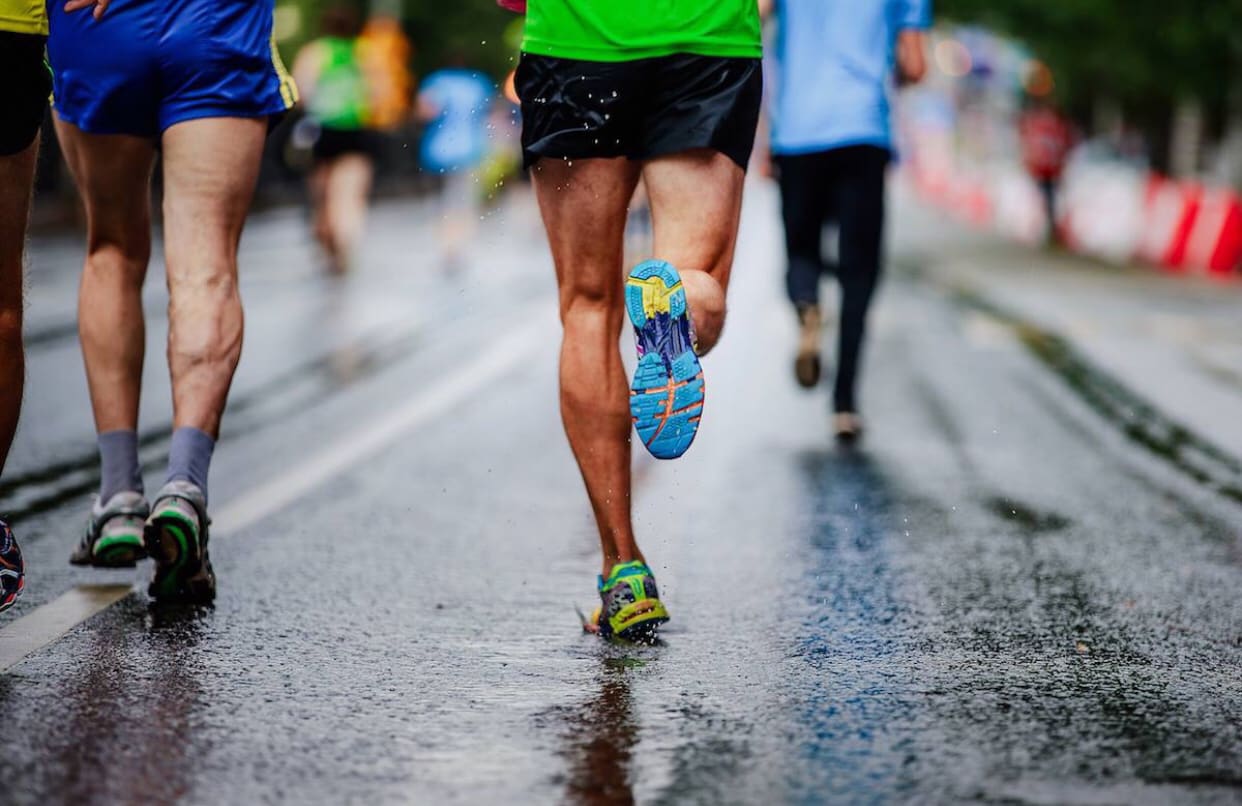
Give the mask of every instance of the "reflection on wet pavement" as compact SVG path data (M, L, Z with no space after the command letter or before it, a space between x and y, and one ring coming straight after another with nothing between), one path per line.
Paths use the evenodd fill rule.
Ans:
M638 726L628 676L631 670L642 668L646 662L640 659L614 655L605 648L601 655L596 694L580 705L565 709L561 717L566 764L565 798L567 802L597 806L631 804L635 801L630 784L632 752L638 740Z
M92 634L81 655L70 659L59 696L64 706L57 718L65 721L41 758L32 761L21 773L22 791L56 792L60 802L172 802L186 794L195 775L194 741L188 740L198 728L204 704L202 685L203 620L210 617L210 609L186 608L152 610L132 599L121 605L121 618ZM20 698L20 690L9 693Z
M558 802L592 804L899 802L1237 802L1242 780L1242 598L1237 511L1163 464L1148 462L1018 339L971 340L973 310L918 278L890 282L877 313L864 393L869 433L855 450L829 442L826 395L800 393L788 375L794 324L780 301L779 274L739 270L729 337L705 364L712 391L696 448L677 463L639 462L636 525L673 617L660 647L619 647L582 635L573 610L592 601L596 538L556 413L556 317L547 315L548 349L503 377L503 383L342 472L290 507L212 543L221 597L208 611L152 611L132 595L0 677L0 721L8 741L0 759L1 802L368 803ZM374 262L344 285L307 282L302 308L279 328L256 331L254 374L238 393L212 479L221 501L231 500L429 388L462 360L506 335L528 300L551 293L545 256L516 234L452 276L453 288L410 271L400 245L378 244ZM77 492L30 516L32 565L49 598L98 575L62 566L82 516ZM767 219L775 199L754 195L738 266L768 267L778 243ZM21 467L11 482L28 491L87 484L85 441L63 447L61 482ZM279 314L259 295L249 319L270 324ZM433 313L406 323L402 307L427 298Z

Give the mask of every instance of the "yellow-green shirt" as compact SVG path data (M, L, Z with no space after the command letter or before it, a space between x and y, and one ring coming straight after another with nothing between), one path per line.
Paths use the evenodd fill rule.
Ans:
M48 25L45 11L44 0L0 0L0 31L40 35L48 35Z
M614 62L684 53L720 57L761 58L762 50L757 0L528 0L523 50L532 54L573 59Z

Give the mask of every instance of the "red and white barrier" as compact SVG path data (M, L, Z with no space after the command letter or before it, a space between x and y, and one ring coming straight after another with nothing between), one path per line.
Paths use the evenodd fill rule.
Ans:
M1203 189L1188 233L1184 253L1184 265L1188 271L1224 276L1242 268L1242 200L1237 193L1224 189Z
M1133 258L1144 229L1144 181L1142 175L1124 166L1110 163L1074 164L1066 173L1061 188L1059 204L1060 225L1066 243L1076 251L1113 262L1124 262Z
M1148 263L1175 270L1180 268L1184 260L1186 245L1198 208L1198 188L1153 174L1148 177L1144 198L1144 229L1136 250L1136 257Z
M1197 183L1172 180L1117 163L1072 163L1059 190L1058 225L1068 246L1074 251L1119 263L1140 260L1173 272L1220 277L1242 277L1242 194L1227 188L1205 187ZM920 154L911 161L916 190L928 200L975 226L991 226L1006 236L1034 243L1042 232L1044 215L1035 183L1025 174L995 166L987 170L969 170L955 164L940 148L929 155Z
M993 207L994 212L993 225L1002 235L1030 245L1036 245L1042 242L1046 235L1047 223L1043 200L1037 187L1026 172L1016 165L999 169L992 185Z

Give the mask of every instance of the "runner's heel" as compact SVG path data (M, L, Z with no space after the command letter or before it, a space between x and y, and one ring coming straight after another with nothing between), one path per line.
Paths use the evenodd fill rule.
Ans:
M153 516L147 526L144 535L147 552L154 559L160 570L181 571L196 568L200 561L196 525L179 512L166 510Z
M207 536L208 520L201 491L191 485L172 482L164 489L180 484L171 494L160 494L144 533L145 547L157 566L147 592L157 601L208 602L214 598L216 585L214 572L207 551Z

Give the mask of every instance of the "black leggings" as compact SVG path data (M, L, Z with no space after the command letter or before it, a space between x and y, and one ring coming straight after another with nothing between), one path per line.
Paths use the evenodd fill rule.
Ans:
M826 268L820 244L825 224L835 222L839 232L837 276L842 290L834 403L835 411L856 411L854 389L868 309L880 276L886 169L891 153L882 147L859 145L799 155L777 156L788 262L787 287L790 299L796 306L819 304L819 281Z

